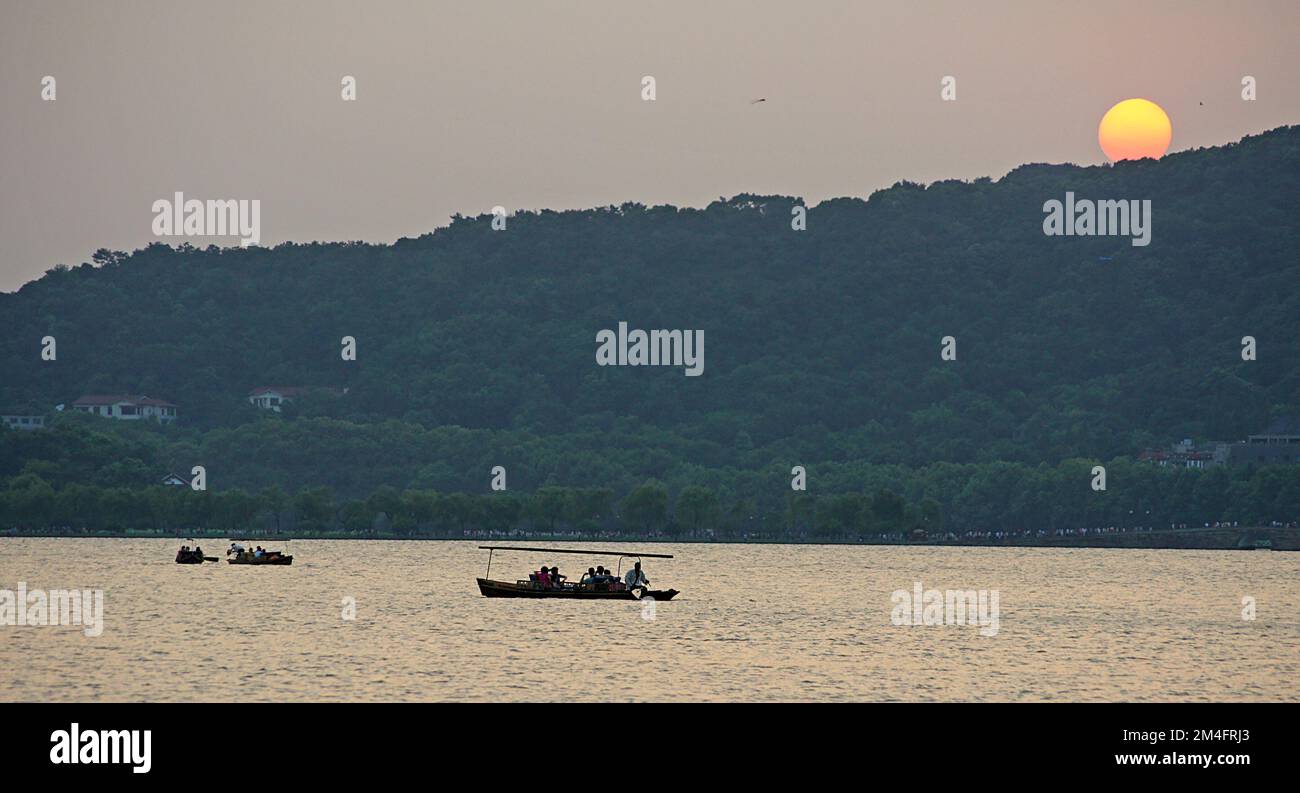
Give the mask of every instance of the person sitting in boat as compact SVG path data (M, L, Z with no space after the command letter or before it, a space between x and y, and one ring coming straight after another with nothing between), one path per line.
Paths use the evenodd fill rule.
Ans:
M579 583L584 584L588 584L592 583L596 573L594 568L589 568L587 572L582 576Z
M650 582L641 569L641 564L638 560L634 566L625 577L624 582L627 588L631 589L648 586Z
M194 555L201 558L203 557L203 553L201 547L196 545L193 551Z
M560 574L558 566L556 566L551 568L551 583L554 588L562 588L563 582L567 577Z
M237 558L242 555L245 550L243 546L235 542L232 542L230 547L226 553L227 556L234 554Z
M548 566L542 566L536 575L539 586L543 588L551 588L551 580Z

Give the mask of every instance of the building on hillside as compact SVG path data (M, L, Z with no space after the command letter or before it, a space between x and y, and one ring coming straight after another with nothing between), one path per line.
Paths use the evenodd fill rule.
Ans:
M17 414L2 414L0 417L0 425L17 430L35 430L45 428L45 417L41 415Z
M1234 465L1261 464L1293 464L1300 463L1300 415L1277 420L1261 433L1249 436L1246 441L1229 445L1229 461Z
M346 394L348 389L338 389L319 387L281 386L264 386L252 389L248 395L248 401L256 407L279 412L284 404L306 396L312 393L326 393L340 396Z
M1198 446L1190 439L1185 439L1164 449L1146 449L1137 458L1142 461L1165 467L1207 468L1227 463L1227 444L1213 443Z
M248 395L248 401L256 407L280 412L283 404L290 402L305 395L309 389L303 387L289 386L264 386L252 389Z
M190 477L182 476L178 473L170 472L164 477L162 477L162 484L174 487L185 486L190 486Z
M131 420L152 419L165 423L174 422L177 417L177 405L164 400L155 399L142 395L86 395L73 402L73 408L79 411L120 420Z

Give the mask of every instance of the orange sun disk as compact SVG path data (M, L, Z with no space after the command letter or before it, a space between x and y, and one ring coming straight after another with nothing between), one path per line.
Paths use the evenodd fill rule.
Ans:
M1101 120L1098 130L1099 145L1111 161L1149 157L1158 159L1165 154L1171 141L1172 127L1168 116L1160 106L1146 99L1135 98L1122 101L1110 108Z

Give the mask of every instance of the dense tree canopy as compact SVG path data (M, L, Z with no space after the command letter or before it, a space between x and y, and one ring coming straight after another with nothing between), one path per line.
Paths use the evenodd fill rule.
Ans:
M46 432L0 432L0 476L19 519L70 509L92 489L125 511L166 473L204 464L221 519L237 523L254 511L326 527L392 515L396 525L597 525L616 513L643 528L672 521L691 530L762 519L832 528L938 521L974 526L1090 519L1088 491L1076 492L1075 468L1185 437L1234 441L1300 409L1300 242L1294 213L1300 202L1300 128L1290 126L1223 147L1101 167L1026 165L995 181L903 183L860 199L836 199L808 209L807 231L791 230L792 197L741 195L698 209L633 204L582 211L514 214L505 231L491 231L489 217L457 218L447 229L388 245L319 243L240 249L151 246L130 254L101 250L89 264L57 268L0 301L0 409L43 414L86 393L141 393L178 403L182 419L173 427L137 426L63 413ZM1127 502L1198 505L1194 520L1240 509L1282 519L1296 484L1260 472L1158 474L1135 468L1128 479L1111 477ZM599 367L595 334L622 321L636 328L703 329L705 374L687 378L680 367ZM1126 237L1048 237L1042 231L1044 201L1078 197L1152 200L1152 244L1135 248ZM258 385L327 386L273 416L247 404L247 391ZM790 466L806 465L816 510L789 497ZM494 465L509 470L509 493L455 500L450 494L483 494ZM340 359L341 337L357 339L357 361ZM943 336L956 337L957 361L940 360ZM1241 339L1257 339L1258 360L1242 360ZM40 358L45 335L56 338L57 360Z

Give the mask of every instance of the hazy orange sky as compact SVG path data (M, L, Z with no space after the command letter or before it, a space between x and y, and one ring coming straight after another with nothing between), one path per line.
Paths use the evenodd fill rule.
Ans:
M1104 112L1121 98L1144 97L1159 102L1174 122L1171 151L1216 145L1300 119L1300 2L807 2L736 0L451 3L377 0L362 2L2 2L0 19L0 290L12 290L58 263L78 264L99 247L129 250L151 243L152 202L182 190L188 197L261 199L262 244L317 240L390 241L445 225L450 215L527 208L576 208L632 201L698 206L740 192L798 194L812 203L841 195L865 196L896 181L997 176L1024 162L1104 163L1096 128ZM358 78L358 101L340 100L340 79L347 73ZM957 77L957 102L940 101L942 76ZM1240 100L1242 75L1258 79L1258 100ZM657 102L641 101L641 77L657 77ZM57 102L39 98L44 75L57 78Z

